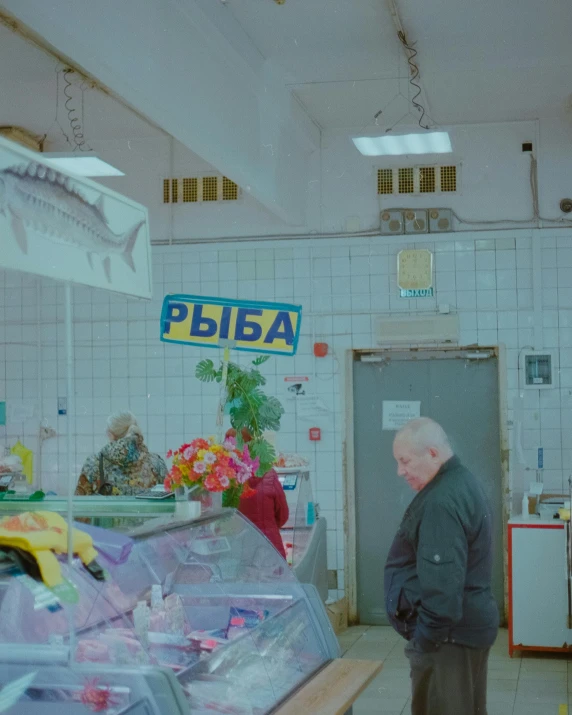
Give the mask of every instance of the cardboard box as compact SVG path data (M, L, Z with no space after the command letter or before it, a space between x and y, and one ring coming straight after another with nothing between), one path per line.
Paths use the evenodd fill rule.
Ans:
M326 604L326 608L329 619L335 634L337 635L344 631L348 628L348 616L347 599L343 598L330 604Z

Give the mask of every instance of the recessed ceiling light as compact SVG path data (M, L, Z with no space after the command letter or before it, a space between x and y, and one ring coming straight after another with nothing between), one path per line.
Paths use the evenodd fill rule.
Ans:
M448 132L428 132L415 134L356 137L352 138L353 143L362 155L369 156L448 153L453 151Z
M80 176L91 177L124 176L123 172L109 164L93 154L83 153L58 153L44 152L42 155L58 168L66 172L69 172Z

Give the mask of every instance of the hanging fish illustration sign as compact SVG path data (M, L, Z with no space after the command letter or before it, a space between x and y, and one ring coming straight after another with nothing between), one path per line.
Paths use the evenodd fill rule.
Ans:
M27 227L39 230L44 236L57 243L66 243L86 249L89 263L93 269L93 255L101 255L107 280L111 283L110 254L119 254L132 271L136 271L132 253L143 221L137 223L124 234L119 235L111 231L104 214L103 196L94 204L89 203L74 186L70 178L41 164L30 163L0 170L0 212L9 216L14 234L23 253L28 253Z
M0 139L0 266L109 289L147 298L151 296L150 251L146 209L100 185L81 177L70 176L57 170L49 161L40 163L34 153ZM3 153L8 144L11 152Z

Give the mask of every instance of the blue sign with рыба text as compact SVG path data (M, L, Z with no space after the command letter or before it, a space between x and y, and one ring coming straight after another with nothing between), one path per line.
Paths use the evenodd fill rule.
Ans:
M538 455L537 459L538 469L543 469L543 465L544 461L543 456L543 448L539 446L538 451Z

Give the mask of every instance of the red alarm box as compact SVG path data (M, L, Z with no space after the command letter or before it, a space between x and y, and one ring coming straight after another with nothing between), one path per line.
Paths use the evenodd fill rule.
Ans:
M309 429L309 437L310 441L320 441L321 439L321 429L317 427L314 427Z

